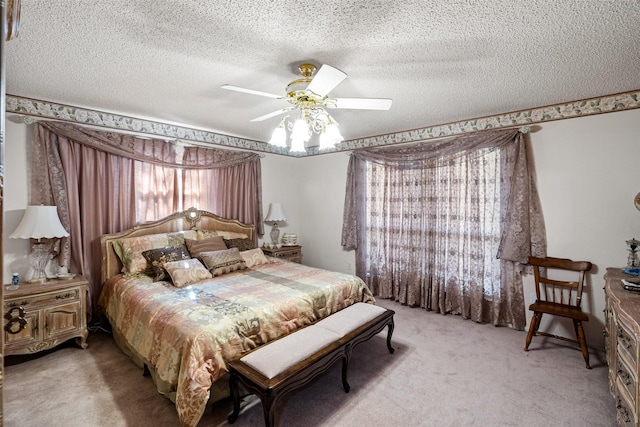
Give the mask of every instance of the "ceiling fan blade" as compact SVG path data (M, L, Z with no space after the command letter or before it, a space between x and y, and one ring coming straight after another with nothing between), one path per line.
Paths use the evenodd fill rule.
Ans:
M283 98L282 96L269 93L261 91L254 90L240 87L227 84L224 85L220 88L224 89L256 95L268 97L278 99Z
M291 110L295 108L296 107L288 107L270 113L250 120L252 122L256 122L265 120L279 115L283 113Z
M378 110L389 110L392 104L392 99L382 98L336 98L329 102L325 105L330 108L347 109L355 109Z
M321 97L325 96L342 82L347 76L347 74L331 66L323 64L316 75L308 85L307 90L311 91Z

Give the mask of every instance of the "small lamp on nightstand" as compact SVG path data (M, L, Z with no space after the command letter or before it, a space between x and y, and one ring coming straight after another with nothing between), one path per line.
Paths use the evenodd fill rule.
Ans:
M264 221L266 223L273 223L273 226L270 235L272 243L275 247L278 243L280 231L278 227L278 223L286 221L286 217L283 210L282 206L280 202L272 202L269 207L268 213Z
M62 225L58 215L56 206L48 206L40 205L38 206L28 206L20 223L16 229L9 237L15 239L38 239L37 243L33 245L33 249L29 257L33 270L32 282L43 282L46 278L46 274L45 269L52 256L45 243L41 243L39 239L46 238L59 238L69 236L69 234Z

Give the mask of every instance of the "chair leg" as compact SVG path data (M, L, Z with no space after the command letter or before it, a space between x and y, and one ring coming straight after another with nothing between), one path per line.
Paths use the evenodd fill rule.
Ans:
M589 362L589 355L584 332L582 322L579 320L574 320L574 324L576 331L578 342L579 342L583 357L586 363L586 368L591 369Z
M527 334L525 346L524 351L528 351L528 348L531 342L533 335L537 332L540 322L541 316L542 318L542 313L538 312L534 312L534 314L530 322L530 326Z

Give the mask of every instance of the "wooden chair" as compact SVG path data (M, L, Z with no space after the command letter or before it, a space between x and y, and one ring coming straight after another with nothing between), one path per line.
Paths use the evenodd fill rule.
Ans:
M543 335L579 344L585 361L587 369L591 369L589 362L589 355L582 323L589 320L588 315L581 310L581 302L585 275L592 267L591 262L548 257L544 258L530 257L529 264L533 266L534 276L536 287L536 301L528 308L534 312L530 324L524 350L528 351L533 335ZM542 316L544 313L572 319L577 340L566 338L538 330ZM559 274L559 270L578 272L578 281L555 280L549 279L547 273L541 271L542 267L547 270L554 270Z

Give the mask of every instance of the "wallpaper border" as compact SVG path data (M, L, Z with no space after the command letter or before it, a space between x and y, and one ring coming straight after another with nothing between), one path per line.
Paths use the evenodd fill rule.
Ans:
M423 141L483 130L536 124L552 121L640 108L640 90L633 91L506 113L394 133L343 141L334 148L320 152L317 147L309 147L306 153L289 153L287 148L274 147L265 142L245 139L194 128L127 116L79 107L11 95L6 96L6 112L37 118L56 120L170 139L177 139L187 142L210 144L297 157L303 157L328 153L354 150L360 148Z

